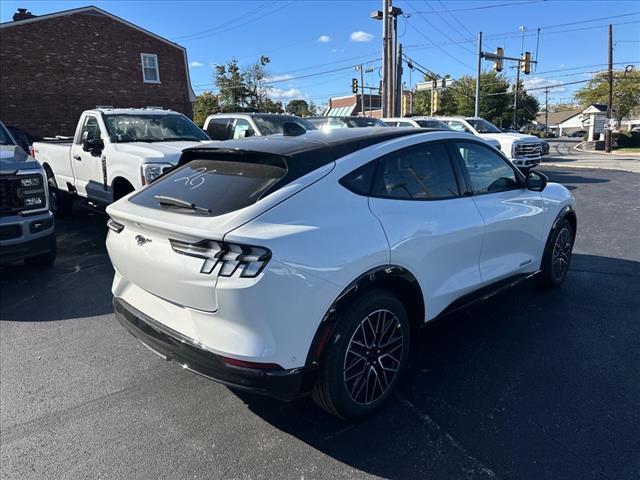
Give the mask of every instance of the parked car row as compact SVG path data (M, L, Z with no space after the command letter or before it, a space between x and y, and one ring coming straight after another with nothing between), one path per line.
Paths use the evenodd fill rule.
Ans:
M396 389L420 327L505 287L535 275L542 286L555 288L563 282L569 266L576 229L575 201L569 191L536 171L520 171L505 151L519 153L518 145L532 142L521 136L494 132L491 123L475 118L362 119L357 117L299 118L294 116L247 113L211 115L202 130L181 114L165 110L99 108L83 112L73 138L33 143L31 159L3 128L3 159L0 183L2 260L27 259L28 263L47 264L55 258L54 220L49 207L60 215L68 213L74 197L94 206L107 206L107 250L114 268L113 303L118 321L150 349L192 371L235 388L288 400L309 393L324 410L343 418L361 418L377 410ZM11 160L5 160L4 148L12 150Z

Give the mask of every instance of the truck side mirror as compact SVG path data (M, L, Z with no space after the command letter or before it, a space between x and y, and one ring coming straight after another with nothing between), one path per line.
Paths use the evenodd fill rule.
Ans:
M91 140L85 140L83 143L83 151L91 153L92 156L100 156L104 148L104 143L102 139L93 139Z

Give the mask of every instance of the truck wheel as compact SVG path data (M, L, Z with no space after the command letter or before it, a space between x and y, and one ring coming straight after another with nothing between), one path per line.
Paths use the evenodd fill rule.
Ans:
M71 215L73 206L73 197L70 195L63 192L58 189L57 183L51 172L47 168L47 178L49 193L49 201L50 209L55 216L60 217L66 217Z
M410 324L405 310L401 302L393 295L383 290L376 289L368 291L357 298L340 313L341 319L326 350L323 368L312 392L315 402L327 412L344 419L353 419L362 418L372 413L382 405L395 391L401 374L407 363L410 345Z

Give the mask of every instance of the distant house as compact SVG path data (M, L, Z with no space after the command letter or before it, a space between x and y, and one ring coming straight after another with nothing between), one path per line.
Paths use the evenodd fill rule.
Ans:
M548 117L548 130L558 135L568 135L579 130L584 130L588 132L590 139L596 139L605 129L607 106L603 104L592 104L584 110L572 110L557 112L549 112ZM545 113L536 115L536 119L533 123L541 130L545 130Z
M183 47L94 6L88 6L35 17L25 9L19 9L12 21L0 24L0 119L6 124L18 127L37 137L59 134L72 135L81 111L101 105L110 105L116 107L134 107L155 106L178 111L191 116L195 96L190 83L186 51Z
M548 112L548 122L547 126L549 131L558 135L569 134L582 128L581 116L582 110L578 109L553 112ZM545 121L547 117L545 113L537 114L535 121L533 123L541 130L545 130Z

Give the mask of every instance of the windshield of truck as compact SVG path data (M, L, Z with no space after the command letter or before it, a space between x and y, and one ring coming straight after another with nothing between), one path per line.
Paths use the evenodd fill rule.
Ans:
M6 129L3 124L0 123L0 145L13 145L15 144L11 137Z
M501 133L501 130L491 123L483 119L465 119L478 133Z
M303 127L306 130L316 130L316 127L307 121L299 118L281 115L267 115L265 116L258 116L252 117L263 136L264 135L282 134L283 132L285 122L291 122L296 123Z
M194 141L209 140L205 133L186 117L178 114L106 114L104 117L107 129L112 142L118 143L137 142L159 142L182 141Z

